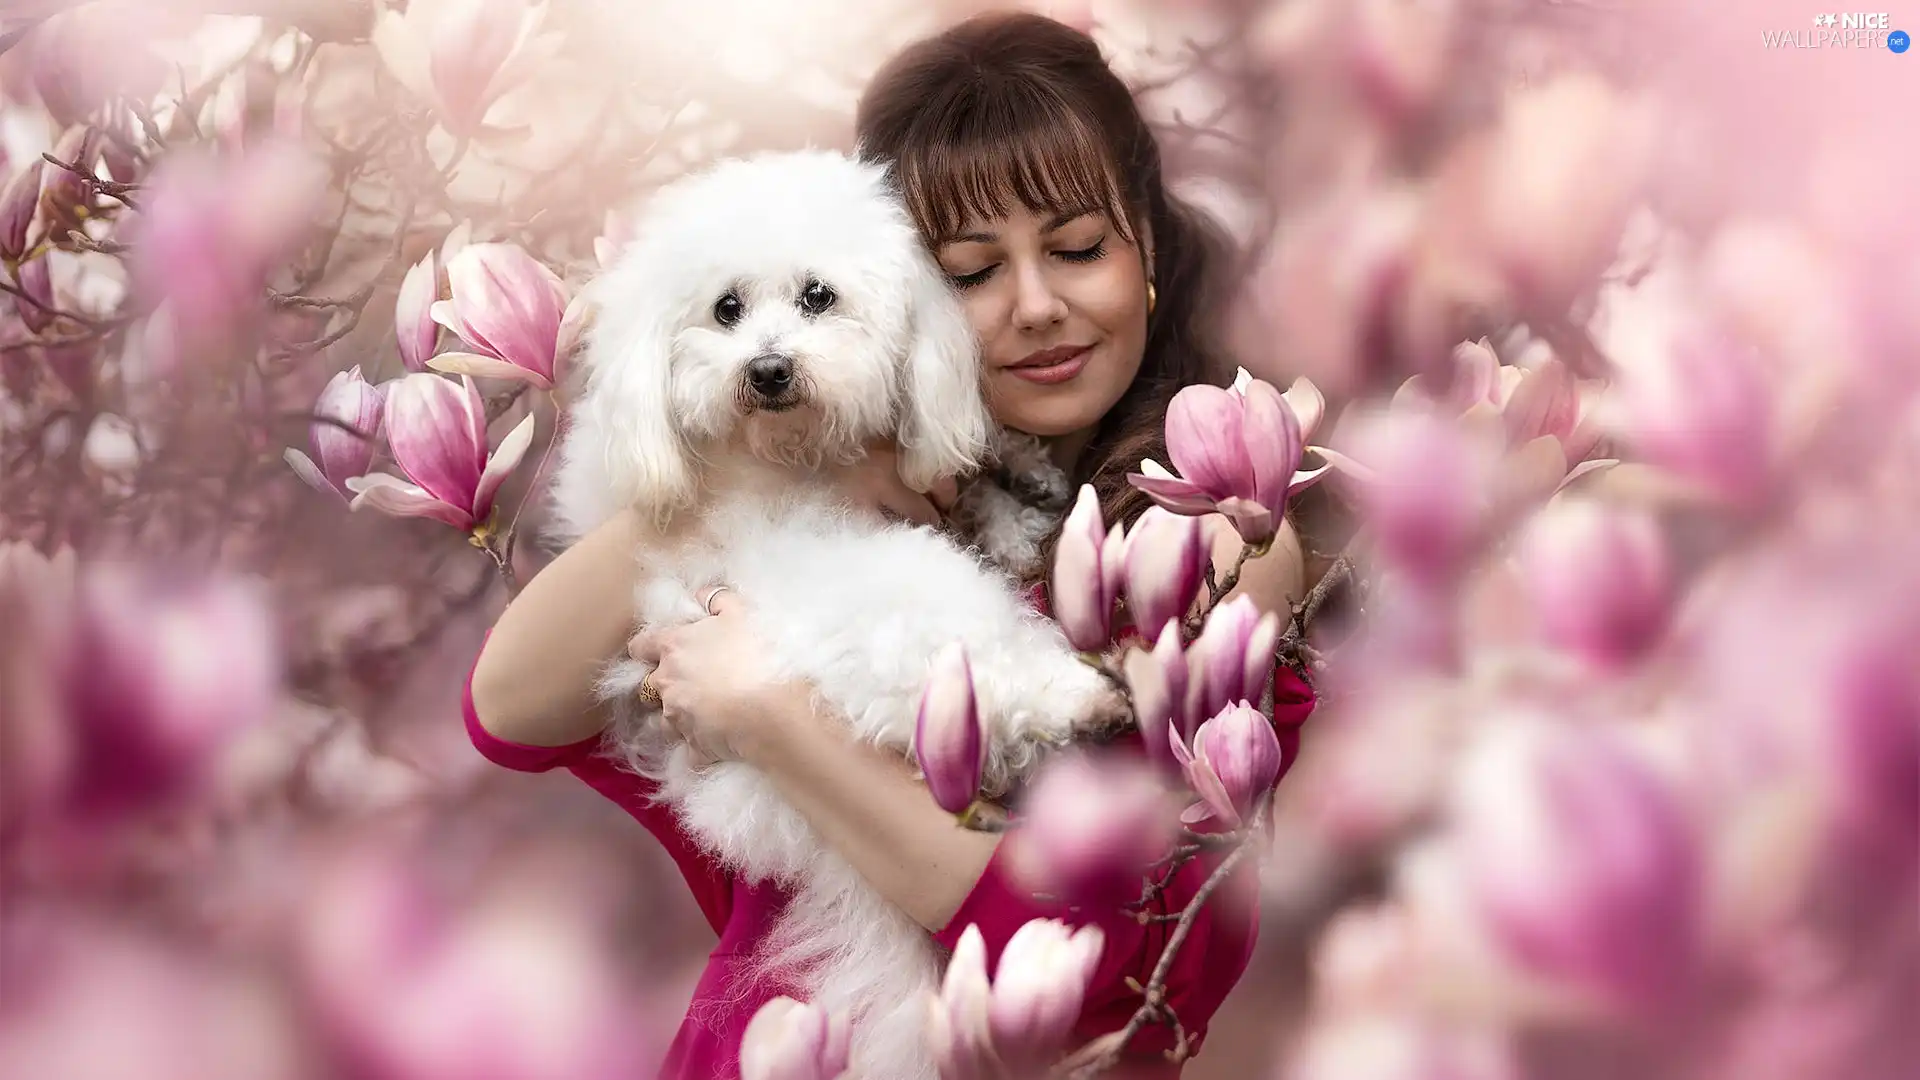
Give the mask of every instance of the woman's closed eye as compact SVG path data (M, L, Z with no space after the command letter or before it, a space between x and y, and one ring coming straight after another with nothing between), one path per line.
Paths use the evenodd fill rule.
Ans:
M1052 252L1054 257L1070 263L1092 263L1106 256L1106 238L1103 236L1088 247ZM949 274L950 281L959 288L966 289L985 283L1002 264L994 263L975 271Z

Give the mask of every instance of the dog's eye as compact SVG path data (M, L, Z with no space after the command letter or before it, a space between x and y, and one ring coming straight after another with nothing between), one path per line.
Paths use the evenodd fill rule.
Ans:
M817 315L827 310L835 303L837 296L833 289L826 284L816 281L810 281L803 290L799 299L802 310L808 315Z
M713 309L713 317L722 327L731 327L737 324L744 314L744 304L736 294L730 291L722 295L715 303Z

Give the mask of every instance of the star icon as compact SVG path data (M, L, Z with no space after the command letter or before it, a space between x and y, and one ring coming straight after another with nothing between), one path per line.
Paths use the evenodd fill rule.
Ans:
M1828 13L1823 16L1825 25L1830 27L1834 25L1836 20L1835 15Z
M1812 17L1812 24L1817 27L1823 25L1824 20L1824 16L1820 14L1817 14Z

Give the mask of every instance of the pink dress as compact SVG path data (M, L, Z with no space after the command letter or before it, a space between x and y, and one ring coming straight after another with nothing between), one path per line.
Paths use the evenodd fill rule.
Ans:
M537 773L562 766L625 810L653 834L673 859L718 939L657 1077L661 1080L735 1080L739 1075L738 1054L745 1026L761 1005L789 990L773 983L742 986L735 969L764 939L788 899L783 889L769 883L751 884L727 872L693 845L666 806L651 802L652 785L599 753L599 736L563 747L535 747L501 741L483 729L474 710L470 676L463 701L467 732L479 753L508 769ZM1075 926L1095 922L1102 927L1106 946L1075 1031L1077 1043L1124 1028L1141 1000L1125 980L1147 981L1174 926L1171 920L1142 923L1125 911L1069 910L1023 890L995 857L947 925L931 937L950 951L968 924L978 925L986 946L990 975L1013 932L1033 918L1059 918ZM1170 1004L1188 1032L1190 1048L1197 1049L1215 1012L1246 969L1256 939L1258 921L1256 872L1248 859L1202 909L1166 980ZM1292 764L1298 745L1298 727L1315 706L1311 689L1283 665L1275 673L1276 720L1285 754L1283 768ZM1175 1044L1171 1028L1150 1023L1130 1043L1126 1067L1113 1075L1142 1080L1175 1080L1181 1071L1161 1055ZM1180 911L1217 865L1219 856L1203 856L1186 863L1161 890L1151 909L1156 915ZM1116 752L1140 752L1137 738Z

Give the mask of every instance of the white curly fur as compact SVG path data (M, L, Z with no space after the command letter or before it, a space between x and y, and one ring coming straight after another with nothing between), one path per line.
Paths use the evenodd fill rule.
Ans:
M623 505L645 509L659 529L643 551L638 623L666 626L705 616L694 597L702 586L727 583L740 595L776 673L809 680L826 715L844 716L856 737L909 756L919 699L934 653L956 638L967 645L990 738L988 786L1000 789L1031 770L1044 746L1064 742L1078 724L1106 722L1121 705L1103 678L1080 661L1052 623L1026 609L1011 578L932 530L890 523L838 501L817 477L820 465L855 458L868 439L895 434L902 444L902 477L919 488L978 466L994 433L982 399L972 330L880 170L833 152L803 151L732 160L664 187L642 210L631 246L591 288L597 312L580 364L585 378L554 484L562 536L578 537ZM607 671L600 693L618 705L611 743L634 771L653 779L692 837L749 880L777 879L795 892L759 965L800 976L811 1000L853 1018L854 1075L871 1080L935 1080L923 1033L927 994L936 988L943 959L926 930L873 890L751 766L734 761L693 768L688 750L632 694L647 668L623 661ZM747 362L773 354L793 360L793 399L770 402L747 385ZM832 288L834 304L809 313L798 301L810 282ZM738 320L716 317L716 300L729 292L742 302Z

